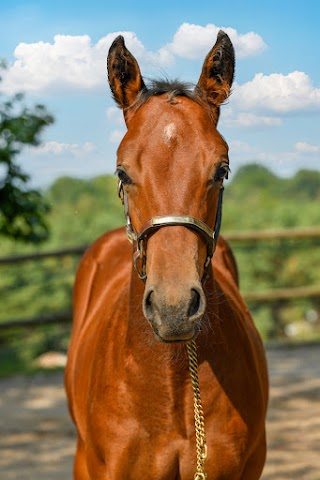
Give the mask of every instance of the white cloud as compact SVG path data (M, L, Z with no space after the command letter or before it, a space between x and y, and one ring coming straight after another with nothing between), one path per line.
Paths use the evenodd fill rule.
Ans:
M59 90L63 88L73 87L90 88L97 85L100 81L99 69L101 69L101 62L99 58L99 45L91 47L89 35L75 36L55 35L53 44L42 42L29 44L21 43L16 48L14 53L16 60L5 75L3 86L6 91L15 91L19 90L37 92L45 90Z
M234 46L238 58L250 56L260 53L267 47L261 36L254 32L250 32L243 34L238 33L234 28L228 27L221 27L211 24L204 26L186 23L183 23L174 35L173 41L164 47L167 51L183 58L192 59L201 58L205 56L215 43L217 35L220 29L224 30L229 36Z
M310 77L303 72L295 71L286 75L274 73L269 75L265 75L261 73L256 74L253 79L241 85L235 83L233 91L228 104L222 109L221 120L221 124L227 127L267 127L278 126L283 123L283 117L290 114L301 111L315 111L320 109L320 88L315 87L312 83ZM300 150L305 147L305 152L308 147L301 145Z
M222 109L221 124L227 127L244 127L277 126L282 124L282 119L278 117L272 116L258 115L253 113L245 112L237 112L233 109L229 107Z
M296 143L293 147L286 150L274 150L271 143L269 148L264 149L260 146L234 139L229 142L230 153L229 151L231 170L234 174L242 165L253 164L259 164L264 166L272 171L278 176L287 177L291 176L301 169L319 169L319 155L311 155L320 151L320 146L311 145L301 142Z
M115 107L110 107L106 109L106 113L109 125L112 129L113 126L117 127L111 131L108 138L109 142L116 144L119 144L126 132L126 128L124 120L123 113L119 108Z
M266 152L257 152L256 157L259 161L267 166L269 165L274 167L278 165L283 167L290 163L294 161L299 161L300 159L299 155L293 151L273 152L268 151Z
M125 124L124 119L123 112L117 107L112 106L107 108L106 113L108 121L109 121L117 125L120 125L124 127Z
M295 145L295 149L299 152L305 153L308 154L319 153L320 151L320 146L314 145L309 144L305 142L297 142Z
M31 147L30 149L34 155L62 155L66 153L69 153L75 156L77 156L95 151L96 149L94 144L90 142L86 142L82 145L77 144L63 143L55 141L47 141L36 147Z
M229 146L230 152L241 152L248 153L253 151L253 149L251 145L246 142L241 141L237 140L232 140L229 142Z
M252 80L242 85L235 85L233 94L230 100L230 105L235 106L241 110L270 111L280 114L285 114L294 111L320 109L320 88L314 87L309 76L303 72L295 71L286 75L275 73L269 75L265 75L261 73L256 74Z
M8 93L19 91L28 91L37 93L45 91L64 91L70 89L96 89L106 86L106 56L112 42L120 33L124 36L127 46L142 64L157 68L167 66L173 59L172 55L161 49L157 52L148 52L134 32L114 32L107 35L99 40L96 44L92 45L91 38L87 35L78 36L56 35L53 42L21 43L16 47L14 54L16 59L4 74L4 80L1 88Z
M112 143L116 143L116 144L120 143L120 142L123 138L125 134L125 132L124 130L116 129L112 131L109 136L109 141Z
M106 61L107 53L112 42L119 34L123 35L127 46L138 60L144 70L158 70L167 67L175 62L175 56L192 59L203 57L214 43L220 27L210 24L203 26L184 23L179 28L175 34L172 42L154 51L148 51L134 32L126 31L112 32L101 38L96 44L92 44L90 36L86 35L73 36L69 35L55 35L52 43L40 41L36 43L19 43L14 52L15 60L5 73L2 88L6 92L27 91L36 93L69 91L76 89L92 89L105 88L106 82ZM235 46L238 57L256 54L263 50L266 46L261 37L253 32L240 34L234 29L228 27L224 29L230 36Z

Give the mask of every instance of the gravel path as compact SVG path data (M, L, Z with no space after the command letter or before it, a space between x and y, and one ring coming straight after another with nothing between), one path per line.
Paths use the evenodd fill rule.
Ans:
M6 480L57 480L72 479L72 465L75 442L74 429L68 415L62 381L62 373L58 374L38 375L31 377L15 377L0 381L0 432L0 478ZM263 476L263 480L320 480L320 345L305 347L268 349L268 354L271 388L271 396L268 420L268 459Z

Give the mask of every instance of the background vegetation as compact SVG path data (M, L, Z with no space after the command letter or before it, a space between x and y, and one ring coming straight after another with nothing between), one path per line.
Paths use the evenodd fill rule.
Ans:
M23 95L19 93L11 96L4 95L0 89L0 235L26 242L40 243L48 238L48 230L45 217L48 211L48 207L39 191L32 189L28 183L30 177L20 166L16 158L25 146L36 147L40 142L40 136L43 130L53 122L53 117L49 114L44 106L38 104L32 107L26 105ZM5 67L4 63L0 61L0 85L1 83L1 72Z
M320 225L320 172L302 170L290 179L279 178L263 167L255 165L248 165L240 169L226 188L223 212L223 232ZM50 238L40 245L27 245L5 239L1 241L1 256L20 254L33 251L41 251L87 244L106 231L124 224L123 209L116 193L116 179L111 176L102 176L89 180L82 180L66 177L57 179L44 194L44 200L50 207L47 220L51 234ZM65 257L60 259L50 259L16 265L0 266L0 291L3 307L0 311L0 321L63 310L71 307L71 297L74 275L79 257ZM310 285L320 285L320 255L319 240L273 241L233 245L239 267L242 292L249 292L284 287L296 287ZM320 299L314 298L259 304L251 302L250 306L257 324L264 338L301 338L308 339L320 336ZM68 325L38 328L30 335L27 330L19 334L7 335L2 340L5 346L9 346L17 364L24 364L46 350L65 350L69 329ZM21 349L27 336L31 342L31 347Z

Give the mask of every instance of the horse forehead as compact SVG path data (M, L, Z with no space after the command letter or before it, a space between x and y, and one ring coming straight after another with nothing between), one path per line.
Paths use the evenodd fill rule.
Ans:
M228 148L226 143L217 130L205 108L193 100L186 97L179 96L170 101L167 95L152 97L133 114L128 125L128 131L117 152L125 157L133 157L135 151L139 159L142 151L149 155L151 149L154 157L161 155L162 159L166 156L171 158L175 152L188 151L191 156L195 148L199 154L202 149L212 158L215 153L218 157L224 156Z
M176 135L176 131L177 127L175 122L170 122L166 124L165 125L163 131L163 140L165 144L170 144L171 140L173 140L174 139Z
M132 115L131 127L142 126L145 128L160 129L173 123L177 126L175 127L190 125L196 123L207 123L210 119L209 115L205 108L190 98L182 96L178 96L171 99L166 95L154 96L148 99L144 104L140 106L137 112Z
M154 141L159 141L168 145L175 139L182 138L186 141L191 140L195 138L195 131L198 139L209 137L213 143L219 142L220 136L217 131L207 110L201 105L195 101L187 97L179 96L169 99L167 95L163 95L150 98L145 104L141 106L136 117L131 126L138 137L149 138L151 133Z

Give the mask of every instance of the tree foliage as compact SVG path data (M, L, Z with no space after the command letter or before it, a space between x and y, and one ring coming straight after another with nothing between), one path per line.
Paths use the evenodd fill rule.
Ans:
M320 171L302 170L289 178L280 178L260 165L248 165L240 168L226 189L223 216L223 232L242 230L252 230L319 226L320 178ZM317 266L320 261L319 239L291 240L284 241L278 240L232 244L239 268L240 276L240 285L243 292L263 291L280 288L312 286L320 286L320 274ZM256 322L264 336L270 338L286 336L293 323L299 326L301 336L316 330L320 331L320 301L315 297L311 299L299 299L288 301L277 301L270 304L250 304ZM308 311L317 312L317 323L312 325L305 321Z
M36 105L30 108L24 105L24 98L22 94L16 94L10 97L0 92L0 235L27 242L41 242L48 238L48 228L45 216L48 211L48 205L39 191L32 188L28 184L30 177L17 162L16 158L26 145L35 146L40 143L40 135L44 128L54 122L53 118L43 105Z

